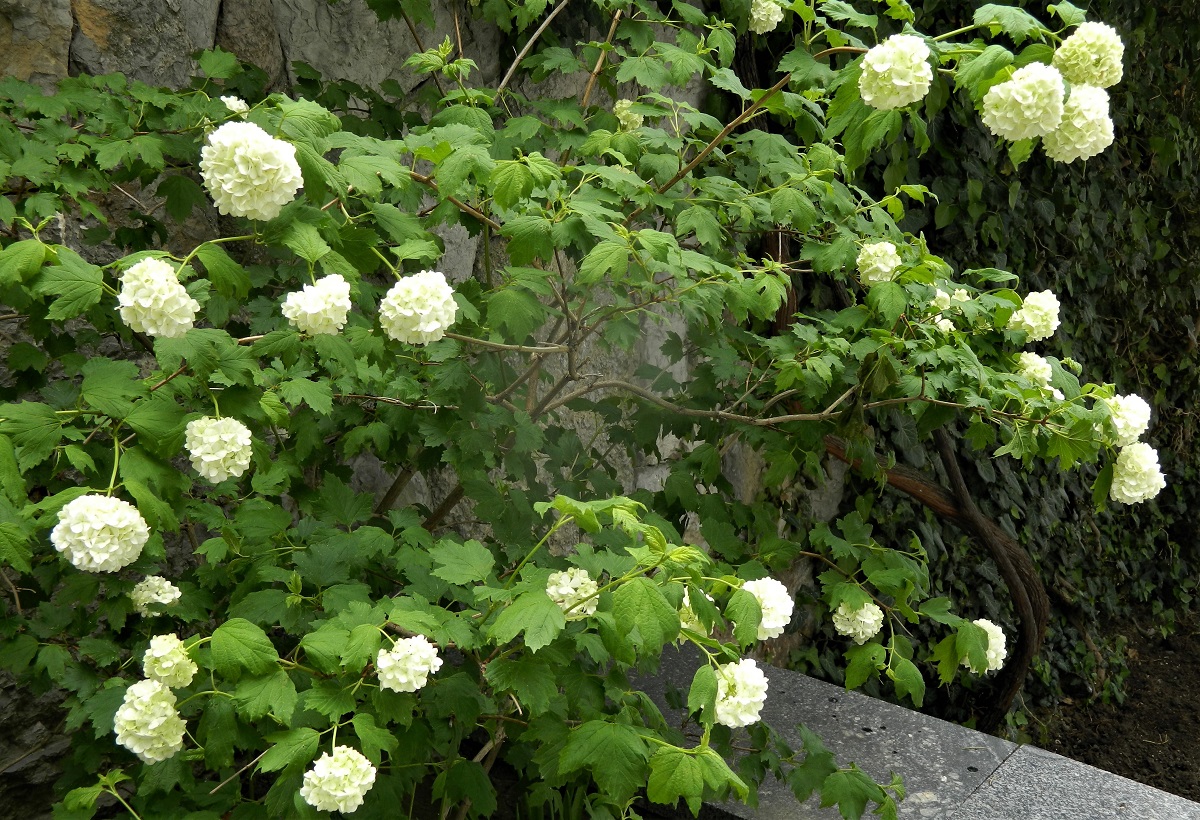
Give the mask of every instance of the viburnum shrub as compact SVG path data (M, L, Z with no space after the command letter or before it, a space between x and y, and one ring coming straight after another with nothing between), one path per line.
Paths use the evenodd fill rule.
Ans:
M441 93L410 106L398 131L391 111L339 117L312 101L260 94L230 54L207 52L193 87L175 93L112 76L65 79L53 95L9 79L1 84L0 165L7 175L0 294L9 339L0 418L0 560L4 583L0 662L33 691L60 691L72 745L56 817L86 817L115 800L134 817L486 816L515 793L519 811L574 817L636 817L638 799L699 809L702 799L751 799L763 777L783 777L799 798L894 818L903 787L839 764L810 732L797 752L758 719L771 691L755 648L781 635L793 617L794 595L776 576L800 558L820 565L818 613L846 642L846 685L884 678L919 707L931 673L943 685L1003 664L1005 629L955 614L931 586L921 543L878 544L866 522L870 496L837 522L788 529L769 501L737 499L720 471L734 444L763 454L767 489L820 470L826 435L842 435L853 458L873 466L872 419L907 417L920 435L948 426L997 457L1103 463L1095 498L1136 504L1163 488L1143 402L1081 377L1083 365L1052 355L1061 306L1053 292L1020 295L1015 275L993 269L954 271L902 225L906 201L930 196L919 184L876 193L856 186L854 172L885 141L929 148L925 119L955 90L968 94L1019 165L1041 137L1053 157L1084 158L1103 148L1108 98L1064 76L1106 85L1120 78L1121 42L1065 1L1050 7L1064 25L1054 32L1023 10L987 4L969 28L934 37L912 29L908 3L889 0L883 19L838 2L733 5L729 21L694 6L596 5L609 20L590 43L543 37L533 6L485 1L476 12L528 40L500 87L472 84L475 64L447 41L408 60ZM797 35L769 89L747 89L731 68L738 34L765 35L783 22ZM688 722L669 720L640 688L672 643L695 646L699 665L682 703ZM214 207L223 231L183 248L170 226ZM676 90L704 79L741 108L723 120ZM480 239L476 269L449 268L445 226ZM551 72L576 75L583 93L567 100L538 98L536 81ZM663 325L660 366L630 360L653 324ZM110 223L102 193L137 203L135 218ZM774 321L796 283L823 297ZM907 627L926 619L947 633L933 647L913 641ZM651 459L664 471L636 488L621 467ZM785 238L796 255L768 254L766 237ZM400 501L417 475L428 503ZM377 489L357 479L381 469L388 477ZM1008 38L1019 51L967 35Z

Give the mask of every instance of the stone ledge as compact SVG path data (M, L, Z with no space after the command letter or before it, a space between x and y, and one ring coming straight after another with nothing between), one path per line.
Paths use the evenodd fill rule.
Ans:
M843 765L853 762L876 779L889 780L893 771L903 777L908 796L899 806L902 820L943 818L947 820L1106 820L1113 818L1148 820L1200 820L1200 804L1034 747L1022 746L787 670L765 667L771 689L761 717L798 748L801 742L795 728L799 722L818 734ZM769 778L759 790L759 808L752 809L734 802L705 806L701 818L772 820L830 820L841 817L835 808L820 808L815 798L798 805L786 785ZM700 659L691 652L667 650L657 679L640 681L661 705L667 684L686 692Z

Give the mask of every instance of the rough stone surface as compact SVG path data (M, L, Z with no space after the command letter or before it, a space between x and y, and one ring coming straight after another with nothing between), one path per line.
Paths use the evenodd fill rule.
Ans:
M949 820L1062 820L1069 818L1140 820L1197 820L1200 816L1199 804L1038 748L1026 746L1020 748L974 792L961 808L949 815Z
M283 49L276 27L272 0L221 0L215 40L216 45L238 56L242 61L252 63L265 71L269 75L269 88L279 88L286 84L287 74Z
M770 692L761 717L798 749L801 741L794 727L799 723L818 734L837 757L839 765L855 763L875 779L887 781L893 771L903 777L908 794L900 812L903 818L944 818L963 803L1017 747L1011 743L786 670L766 666ZM712 817L753 818L757 820L793 820L839 818L836 808L821 809L815 798L799 806L787 786L769 778L759 790L759 808L751 809L733 802L712 808ZM665 653L661 678L686 692L700 659L692 652Z
M197 50L211 48L214 44L220 0L71 0L76 30L71 46L71 68L81 73L100 74L118 71L149 84L178 87L185 86L197 69L191 55Z
M4 55L3 74L32 82L47 87L67 75L72 26L71 0L0 0L0 48Z
M276 25L290 73L292 61L303 61L327 76L349 80L367 87L377 88L384 80L395 79L406 91L414 88L421 80L403 65L406 59L420 49L403 20L380 21L362 0L342 0L334 5L321 0L273 0ZM498 76L499 39L494 27L478 23L462 15L459 22L464 52L479 65L479 74L487 79ZM427 49L449 37L453 43L457 38L452 4L437 3L434 11L436 25L433 31L418 25L421 46Z

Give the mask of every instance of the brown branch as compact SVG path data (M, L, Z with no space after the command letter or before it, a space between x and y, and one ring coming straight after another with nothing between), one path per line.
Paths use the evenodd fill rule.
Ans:
M448 196L444 198L464 212L483 222L497 232L501 231L502 225L471 206L452 196ZM410 169L409 173L411 178L437 192L437 183L431 178Z
M589 103L591 94L594 89L599 74L603 69L607 56L607 49L602 47L596 63L590 75L581 98L581 108L586 109ZM610 45L622 15L622 10L618 9L613 16L612 22L604 43L605 47Z
M4 581L12 596L14 606L19 617L24 615L19 596L19 591L8 577L6 568L0 568L0 576Z
M403 491L415 474L415 470L408 466L398 473L392 484L373 510L375 515L382 515L392 508L397 498Z
M447 495L439 506L422 523L422 527L428 531L435 529L454 508L464 496L464 487L460 481Z
M511 64L496 90L494 99L498 100L500 96L507 87L519 65L532 48L534 44L554 19L568 4L570 0L561 0L557 6L550 12L546 18L534 32Z

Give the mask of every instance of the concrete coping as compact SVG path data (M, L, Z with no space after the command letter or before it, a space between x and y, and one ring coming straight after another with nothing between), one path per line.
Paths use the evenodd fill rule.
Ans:
M1022 746L787 670L765 667L771 687L761 718L799 749L798 723L818 734L843 767L853 762L877 780L886 782L894 771L903 778L908 797L899 806L899 818L960 820L1200 820L1200 804L1032 746ZM735 802L706 806L701 816L718 820L741 818L760 820L830 820L841 817L836 808L820 809L816 796L800 805L785 784L768 777L759 790L759 806L755 810ZM668 684L687 692L700 659L689 651L666 650L657 679L640 681L662 706Z

